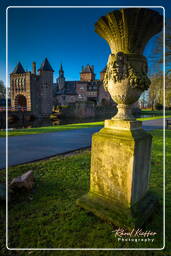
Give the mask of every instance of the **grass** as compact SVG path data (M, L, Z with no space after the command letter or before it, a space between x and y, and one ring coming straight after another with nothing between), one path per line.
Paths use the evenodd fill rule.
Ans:
M157 232L157 236L153 244L148 244L125 242L118 242L112 231L116 228L111 225L102 221L92 214L76 206L75 202L77 198L86 193L89 189L90 159L90 151L86 150L74 155L53 157L51 159L9 168L9 181L13 178L31 169L34 173L36 184L32 192L28 192L18 193L12 197L9 206L9 247L23 248L27 247L34 248L109 248L149 247L150 248L162 247L162 223L163 219L162 215L163 181L163 168L162 159L163 155L162 150L163 133L160 129L152 132L153 137L152 160L152 172L150 180L150 190L157 194L159 198L160 206L154 216L143 229ZM1 254L10 256L17 255L34 255L39 256L54 255L95 256L93 255L118 256L146 256L171 255L171 182L170 178L171 154L171 143L170 141L171 131L167 129L166 134L166 221L166 240L167 248L163 251L114 251L53 251L6 251L4 244L4 228L5 224L1 224L0 231L0 238ZM0 171L0 182L5 182L5 171ZM1 212L2 221L5 217L5 213L2 207Z
M154 120L163 118L162 114L161 116L149 117L141 118L137 118L137 120L142 121ZM169 116L166 116L166 118L170 118L171 116L171 115L167 115Z
M143 109L142 111L141 109L141 114L145 114L147 115L150 114L148 115L154 114L159 115L163 115L163 110L155 110L147 109ZM171 115L171 110L165 110L165 114L167 115Z
M82 123L70 124L64 125L52 126L42 127L32 128L28 128L13 130L9 131L8 134L10 136L17 136L31 134L36 134L45 133L56 132L70 130L80 129L85 128L89 128L103 125L103 122L92 122L90 123ZM6 132L4 131L0 131L0 137L2 137L6 136Z
M104 122L103 121L99 122L81 123L64 125L52 126L43 127L33 128L29 128L12 130L8 131L8 136L15 136L26 135L35 134L46 133L63 131L70 130L86 128L94 127L99 126L103 126L104 124ZM142 121L153 120L163 118L163 116L156 116L156 117L138 118L136 119ZM0 137L4 137L6 136L6 132L4 131L0 131ZM171 115L170 115L166 117L171 117Z

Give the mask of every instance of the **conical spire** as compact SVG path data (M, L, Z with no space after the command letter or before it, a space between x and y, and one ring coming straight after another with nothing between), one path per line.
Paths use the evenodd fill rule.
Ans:
M60 70L58 71L63 72L64 72L63 67L61 62L60 66Z
M25 71L21 63L19 61L12 73L14 74L18 74L25 73Z
M83 65L82 68L82 73L93 73L94 71L94 66L92 65L91 67L88 63L85 67Z
M41 66L38 71L50 71L54 72L54 71L51 66L47 58L44 58L46 59L42 62Z
M61 78L65 79L64 74L64 72L62 64L60 64L59 74L59 78Z

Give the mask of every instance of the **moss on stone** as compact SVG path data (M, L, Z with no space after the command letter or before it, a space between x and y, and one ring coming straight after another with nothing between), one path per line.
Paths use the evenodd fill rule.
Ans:
M132 207L129 208L117 201L107 200L104 198L96 194L89 192L89 193L83 196L79 199L75 203L80 206L80 207L92 212L97 216L103 220L120 227L125 228L128 230L132 230L132 228L140 228L154 212L155 211L157 206L158 206L158 201L156 195L153 193L149 192L143 197L144 198Z
M115 224L122 224L128 227L132 227L136 226L136 220L139 224L142 217L142 223L143 221L142 215L140 209L140 221L139 216L134 219L133 211L131 207L133 206L141 200L147 192L148 188L148 182L150 171L150 156L152 136L141 129L129 130L131 129L122 129L102 128L99 132L94 134L92 138L92 148L90 180L90 190L88 194L84 196L78 201L79 205L93 212L99 217ZM109 213L104 209L109 208ZM138 210L136 210L137 215Z

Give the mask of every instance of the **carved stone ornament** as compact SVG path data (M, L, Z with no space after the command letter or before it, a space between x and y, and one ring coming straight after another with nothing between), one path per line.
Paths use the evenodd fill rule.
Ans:
M110 94L112 98L118 105L118 112L114 119L132 120L135 119L131 114L131 105L138 100L143 91L148 89L150 85L150 81L147 75L147 71L148 71L146 58L142 54L148 40L154 35L161 31L163 23L163 17L158 12L145 8L128 8L119 10L113 11L104 17L101 17L95 25L95 31L108 42L111 49L111 54L109 55L106 72L104 78L104 87Z
M133 88L139 88L143 90L147 90L148 89L151 82L147 76L147 65L145 57L136 55L138 56L133 55L133 56L126 54L122 52L118 52L115 56L115 54L110 54L105 74L103 83L106 90L108 90L108 80L112 79L115 83L120 82L125 79L129 79L129 86Z

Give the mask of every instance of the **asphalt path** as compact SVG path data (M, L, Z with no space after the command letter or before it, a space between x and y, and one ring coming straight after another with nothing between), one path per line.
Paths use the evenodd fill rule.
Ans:
M91 140L92 134L100 130L103 127L95 127L91 128L87 128L50 133L38 134L32 135L14 136L8 137L8 166L12 166L15 165L34 161L46 158L60 154L91 146ZM163 129L163 119L157 119L155 120L143 121L143 128L146 130ZM6 164L6 152L5 148L6 144L6 138L0 138L0 169L5 168Z

